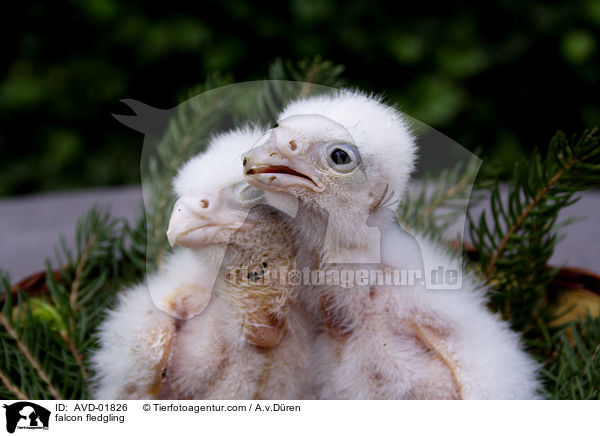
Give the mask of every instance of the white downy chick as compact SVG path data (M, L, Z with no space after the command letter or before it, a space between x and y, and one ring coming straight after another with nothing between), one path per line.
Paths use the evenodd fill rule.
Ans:
M243 129L217 137L206 152L184 165L174 181L175 190L178 196L169 225L169 240L184 247L199 257L204 257L207 250L221 253L210 303L199 315L179 323L172 347L167 376L159 398L201 399L298 399L311 397L308 380L313 332L308 315L296 306L293 284L269 275L269 271L292 270L295 252L290 233L280 211L264 204L263 193L247 184L243 179L241 156L262 134L258 129ZM185 313L186 302L194 301L194 296L178 292L176 303L165 303ZM161 301L168 301L168 295Z
M480 286L473 277L463 276L461 290L427 290L419 284L398 286L375 286L355 283L349 290L340 285L314 286L300 293L313 317L321 321L324 331L318 338L314 366L319 382L319 397L342 399L440 399L461 398L520 399L535 398L538 385L534 362L522 351L519 339L506 324L488 312ZM396 269L414 268L422 256L426 274L440 266L461 271L460 261L452 258L438 245L417 234L420 253L412 253L415 239L399 232L390 236L396 240L397 250L381 250L379 228L393 229L391 217L379 204L387 188L400 195L404 192L416 158L415 142L403 117L391 107L361 93L342 91L333 96L318 96L293 102L282 113L277 127L267 132L244 157L244 171L250 184L271 193L270 203L285 210L290 199L298 198L308 211L309 219L294 222L295 236L303 250L300 254L301 261L315 269L329 268L373 269L373 258L381 257L381 266ZM325 240L313 236L320 233L315 227L328 220Z
M287 313L292 305L290 287L264 287L260 279L230 293L225 262L238 262L254 274L259 263L272 262L273 267L293 260L293 251L274 210L265 206L252 211L252 207L260 202L261 192L244 183L241 168L241 155L263 133L253 128L245 128L214 137L207 151L185 164L174 181L175 191L179 198L174 207L168 234L170 242L186 246L176 248L159 271L149 276L146 283L137 285L123 292L115 309L109 312L99 331L100 348L92 357L96 375L96 399L201 398L301 398L307 396L305 375L309 362L310 332L308 318L298 311ZM246 251L237 248L246 244Z
M178 319L189 319L201 313L210 302L214 285L226 250L227 235L221 231L222 244L209 245L200 250L191 250L179 247L169 256L159 270L147 277L144 283L137 284L120 294L116 307L109 311L99 330L99 348L91 358L95 373L95 399L154 399L162 390L166 376ZM186 192L188 201L193 201L197 188L194 183L195 177L206 192L216 192L223 188L233 195L232 188L237 185L237 192L248 185L240 183L239 166L240 155L257 136L256 130L247 128L214 138L208 151L192 159L180 172L175 182L176 193ZM231 235L245 220L249 207L240 206L228 219L230 225L228 230ZM203 241L191 239L199 234L191 232L185 241L199 244ZM191 222L195 216L191 213L179 220L180 225L185 224L185 217ZM202 172L198 175L194 174L195 169ZM221 221L217 225L223 226L225 222ZM202 207L198 204L191 207ZM177 207L183 206L178 202Z

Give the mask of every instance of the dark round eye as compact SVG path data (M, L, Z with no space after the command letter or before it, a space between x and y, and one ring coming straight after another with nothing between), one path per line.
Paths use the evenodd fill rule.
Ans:
M351 159L348 153L341 149L337 148L335 149L334 149L330 156L332 160L335 164L340 165L347 164L351 162Z
M328 144L323 149L323 155L325 167L339 174L350 174L361 165L361 157L357 147L355 145L348 143L339 143L335 144Z

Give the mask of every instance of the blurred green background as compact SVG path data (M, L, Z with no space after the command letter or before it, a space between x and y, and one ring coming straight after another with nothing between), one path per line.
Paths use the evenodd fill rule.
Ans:
M0 195L14 195L59 189L139 183L139 164L142 136L118 123L109 114L126 112L118 99L133 98L163 109L176 105L187 90L215 72L229 75L236 81L267 78L269 64L278 57L296 62L317 55L347 67L343 75L349 84L384 94L406 112L441 131L469 149L482 148L484 158L494 157L508 169L515 158L536 146L543 148L558 128L573 133L600 123L599 89L600 71L600 0L579 0L559 2L430 2L298 0L273 4L238 0L191 2L178 1L120 2L113 0L14 1L4 12L3 63L0 82Z

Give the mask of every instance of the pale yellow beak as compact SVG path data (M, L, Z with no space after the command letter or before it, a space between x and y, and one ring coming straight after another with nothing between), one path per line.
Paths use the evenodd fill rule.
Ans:
M217 214L215 207L210 210L204 211L206 199L200 199L192 197L182 197L175 203L167 231L167 237L171 246L178 245L189 248L199 248L203 246L220 242L217 237L222 231L227 229L235 231L238 227L231 220L223 219L223 214Z
M243 165L245 178L248 183L257 188L272 191L286 191L294 187L304 187L317 192L323 192L325 188L321 180L321 175L315 170L315 166L304 158L303 154L297 152L298 144L292 139L286 137L287 132L279 128L271 129L271 135L265 140L261 140L258 145L254 147L243 156Z

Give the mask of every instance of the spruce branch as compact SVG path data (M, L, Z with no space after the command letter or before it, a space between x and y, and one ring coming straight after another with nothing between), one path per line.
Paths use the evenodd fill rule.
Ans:
M542 374L545 379L545 395L551 399L579 399L596 400L600 399L600 318L588 317L570 324L545 340L541 347L551 356L545 362Z
M68 344L70 350L81 371L82 376L86 383L89 383L89 376L84 364L83 357L79 352L75 341L73 337L76 330L75 323L75 319L74 315L77 311L78 293L83 273L83 269L86 262L91 251L95 241L95 237L93 237L87 242L86 247L78 261L75 274L75 277L71 286L71 290L69 300L71 310L69 314L69 325L70 327L69 334L64 333L63 338Z
M531 212L545 200L545 197L554 186L558 183L562 176L566 174L578 161L576 157L572 157L566 164L565 166L559 169L537 193L526 206L506 233L491 258L486 269L486 275L491 276L497 262L499 258L503 253L507 245L511 239L521 227L526 218L530 216ZM580 159L580 162L585 161L586 156Z
M592 129L577 137L567 138L562 132L558 132L551 141L545 158L536 149L531 159L517 162L512 180L508 183L508 196L503 196L499 182L494 183L489 194L489 215L485 210L477 221L468 214L470 236L478 255L477 267L491 287L491 298L493 306L501 312L504 318L509 320L514 328L533 336L540 334L540 325L548 324L553 316L547 301L547 287L554 277L558 270L547 265L559 237L558 231L566 224L557 222L559 212L579 199L578 192L600 186L600 148L598 144L598 129Z
M49 391L55 399L61 399L61 396L56 388L51 381L49 376L42 368L39 361L35 358L29 349L20 338L7 319L4 314L0 313L0 322L8 334L15 342L20 351L37 373L42 381L46 384Z
M474 158L467 162L459 162L452 168L444 170L434 176L427 173L420 182L411 185L404 199L398 207L397 212L399 221L410 230L418 231L435 239L451 243L456 235L447 235L447 229L461 216L465 213L468 203L477 201L477 197L471 194L471 186L477 174L478 168L478 160Z
M431 214L435 211L441 206L447 203L451 199L463 192L465 188L469 187L469 185L472 180L471 175L467 172L458 182L449 188L445 191L437 198L433 198L429 204L425 208L423 212L424 215L427 216Z

